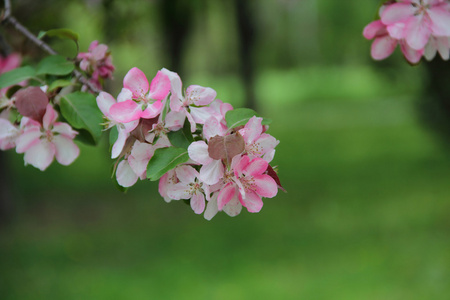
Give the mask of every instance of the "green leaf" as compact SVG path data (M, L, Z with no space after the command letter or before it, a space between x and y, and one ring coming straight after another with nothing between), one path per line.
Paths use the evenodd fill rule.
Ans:
M151 158L147 167L147 178L152 181L156 181L161 177L167 172L171 170L180 164L185 163L190 158L186 149L173 147L169 147L167 148L161 148L156 150L152 158Z
M254 110L247 108L240 108L232 110L231 110L226 113L225 117L227 124L228 128L234 128L236 127L245 125L248 121L248 120L254 116L259 117L259 116ZM263 119L262 124L266 125L271 123L271 119Z
M103 116L96 104L95 98L92 94L83 92L74 92L63 97L60 102L61 112L63 116L74 128L87 130L92 137L95 143L98 143L102 133L102 128L101 124L103 120Z
M68 80L58 79L60 80L56 80L51 83L48 88L48 91L52 91L58 88L67 87L65 86L69 86L73 83L72 82Z
M70 39L76 42L78 41L79 37L79 35L73 31L69 29L65 28L62 28L58 29L54 29L43 32L41 31L38 37L38 38L42 38L45 34L46 35L50 37L57 37L63 39ZM42 37L41 35L42 33Z
M169 140L173 146L187 149L192 142L194 141L190 128L190 124L186 117L186 119L183 128L177 131L172 131L168 133L168 136Z
M30 66L25 66L23 67L17 68L7 72L0 75L0 88L2 88L17 84L25 80L27 80L35 76L37 74L36 73L35 69Z
M112 149L112 147L117 140L118 138L118 131L117 126L115 126L111 128L109 135L109 140L110 146Z
M45 74L56 75L65 75L69 74L73 71L75 67L73 62L68 61L67 59L62 56L58 55L51 55L41 60L37 67L37 75Z

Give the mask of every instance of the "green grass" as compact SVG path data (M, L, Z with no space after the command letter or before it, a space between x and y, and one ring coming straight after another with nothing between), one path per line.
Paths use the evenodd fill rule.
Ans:
M108 177L111 164L105 147L97 148L83 147L81 157L69 168L54 164L44 173L29 167L22 167L22 157L10 151L11 187L16 208L13 222L0 231L1 278L0 293L2 299L283 299L440 299L450 294L450 224L448 216L450 209L450 158L415 119L412 101L393 98L368 101L341 100L289 101L282 105L263 99L262 115L270 117L273 121L269 132L281 141L274 163L279 166L281 181L288 191L266 201L260 214L244 213L232 219L222 213L209 222L194 214L188 206L178 202L167 204L158 196L156 183L140 182L125 195L117 191Z

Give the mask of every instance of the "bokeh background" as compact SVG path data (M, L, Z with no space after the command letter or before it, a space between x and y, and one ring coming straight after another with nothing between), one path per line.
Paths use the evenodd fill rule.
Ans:
M85 52L93 39L109 45L117 71L105 88L115 96L121 90L123 75L136 65L151 78L162 66L178 72L185 86L196 84L215 88L219 98L238 107L250 106L273 121L269 132L280 140L275 159L281 181L288 192L266 200L260 214L243 213L233 219L221 213L211 221L204 220L181 201L166 204L157 192L157 183L142 181L125 193L118 191L110 177L111 167L106 136L100 147L81 146L81 156L68 168L54 163L45 173L23 164L23 157L11 151L1 153L3 161L2 219L0 230L0 299L369 299L447 299L450 294L450 180L448 78L449 64L437 57L434 62L409 66L398 51L384 62L374 62L370 57L370 42L362 38L362 29L376 16L378 1L292 0L155 0L151 1L89 0L82 1L12 0L14 16L36 34L41 30L66 27L80 33L80 49ZM45 54L9 28L0 28L1 32L16 50L25 55L26 63L36 61ZM47 39L54 48L68 56L76 54L71 42Z

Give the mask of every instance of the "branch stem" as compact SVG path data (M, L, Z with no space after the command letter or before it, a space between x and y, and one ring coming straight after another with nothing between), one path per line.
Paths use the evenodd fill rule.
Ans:
M11 14L11 5L10 0L4 0L5 7L1 22L3 24L9 23L18 31L40 48L49 54L54 55L59 54L55 50L42 40L39 39L24 26L14 18ZM89 88L93 92L97 94L101 92L98 88L93 85L79 70L75 69L73 73L78 81Z

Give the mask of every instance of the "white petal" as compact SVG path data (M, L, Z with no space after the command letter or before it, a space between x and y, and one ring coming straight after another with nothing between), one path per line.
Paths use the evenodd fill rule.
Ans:
M55 151L56 149L55 155L58 162L63 165L68 165L72 163L78 156L80 152L79 148L78 147L73 141L73 140L63 135L53 136L53 142L55 146Z
M55 145L51 143L44 139L35 144L26 151L24 158L26 164L30 164L42 171L44 171L51 163L55 154Z
M119 164L117 168L116 175L116 177L118 184L124 187L130 187L136 183L138 178L138 177L131 168L127 160L122 160Z

